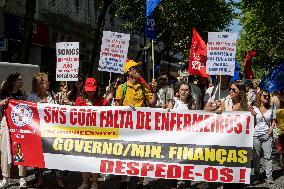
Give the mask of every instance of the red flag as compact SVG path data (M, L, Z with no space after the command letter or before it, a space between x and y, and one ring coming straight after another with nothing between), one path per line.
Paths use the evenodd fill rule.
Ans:
M253 63L252 58L257 56L257 52L255 51L249 51L244 61L244 74L246 79L253 79L254 77L254 75L252 69L252 65Z
M192 43L190 53L190 57L188 70L189 74L194 75L198 75L202 77L208 77L208 75L206 73L206 68L207 52L207 48L206 44L202 39L194 28L193 31L192 39Z

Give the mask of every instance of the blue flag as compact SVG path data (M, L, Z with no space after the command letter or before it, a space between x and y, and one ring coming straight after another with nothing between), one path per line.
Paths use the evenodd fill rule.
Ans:
M153 40L157 38L157 31L153 15L151 15L147 17L146 25L145 26L145 30L144 32L147 37Z
M156 7L160 2L160 0L146 0L146 17L150 16Z
M275 92L279 90L284 89L284 60L282 60L282 62L274 67L265 77L260 83L259 85L261 89L262 89L269 92Z
M235 68L234 75L231 79L230 82L237 81L235 80L240 80L240 76L239 75L241 70L240 66L236 61L235 64Z

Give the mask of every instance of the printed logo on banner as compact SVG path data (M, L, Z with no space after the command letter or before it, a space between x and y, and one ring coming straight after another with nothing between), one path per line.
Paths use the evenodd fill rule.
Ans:
M33 116L33 112L32 111L27 105L23 104L19 104L14 107L13 108L11 112L11 118L14 124L18 127L22 127L28 124L32 121Z

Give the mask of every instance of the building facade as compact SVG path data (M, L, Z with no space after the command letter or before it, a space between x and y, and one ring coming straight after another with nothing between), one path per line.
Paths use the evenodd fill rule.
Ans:
M93 40L94 30L100 13L95 0L37 0L35 15L35 21L33 29L33 36L29 59L29 63L39 65L42 71L49 72L52 80L56 77L54 75L56 67L56 42L71 42L73 41L80 42L80 63L81 71L85 72L88 71L88 64L94 44ZM0 0L0 49L1 61L10 62L19 62L19 55L21 44L21 40L24 30L23 23L23 19L25 12L25 0L8 0L10 1ZM122 21L112 16L109 12L106 16L104 30L110 31L121 32L122 30ZM130 57L134 57L137 52L143 45L143 39L139 36L131 36L129 51ZM102 74L97 77L102 77L103 73ZM3 48L1 48L2 43Z

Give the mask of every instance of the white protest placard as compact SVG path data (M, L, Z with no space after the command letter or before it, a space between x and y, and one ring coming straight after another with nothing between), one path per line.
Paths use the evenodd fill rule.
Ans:
M104 71L108 72L117 73L123 74L123 67L126 60L128 51L130 36L130 34L119 33L115 32L107 31L103 31L103 35L101 48L99 64L98 70L100 71Z
M207 56L206 70L206 74L213 75L229 75L233 76L234 75L235 65L236 43L237 39L237 33L221 32L208 32Z
M56 43L57 64L56 71L56 81L76 81L78 80L79 62L79 42L58 42L60 43Z

